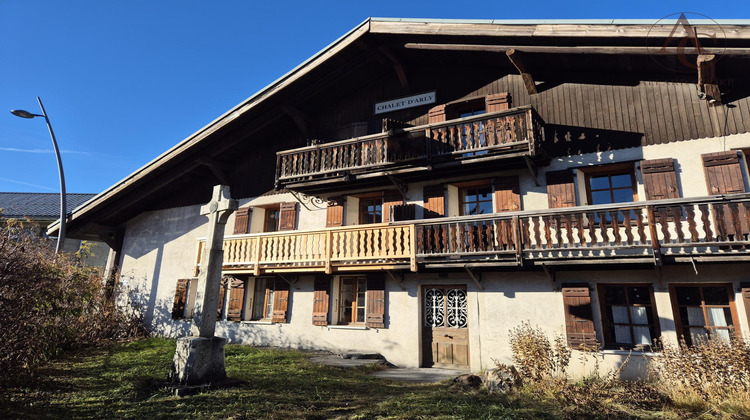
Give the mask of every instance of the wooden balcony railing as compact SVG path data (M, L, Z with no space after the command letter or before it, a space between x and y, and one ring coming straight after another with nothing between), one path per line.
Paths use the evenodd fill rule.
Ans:
M731 261L750 260L750 194L731 195L581 207L424 220L386 224L361 225L317 230L230 236L224 241L224 270L256 274L282 272L336 272L362 270L437 268L454 266L479 265L497 266L510 265L638 263L688 262L698 260L714 260ZM204 244L201 240L198 251L199 263Z
M389 132L284 151L277 152L277 185L282 186L299 180L324 179L328 176L339 176L343 173L362 172L387 169L421 161L427 165L448 160L467 160L495 155L504 156L536 155L543 137L542 120L529 105L518 108L473 116L422 126L394 129Z
M305 231L281 232L235 236L229 236L224 241L223 266L226 271L246 271L258 275L262 273L305 271L323 271L327 273L337 271L393 268L410 268L416 271L416 263L413 238L414 227L410 225L401 225L374 224L368 225ZM205 240L199 242L198 265L205 246Z
M416 227L417 257L420 262L492 261L499 264L522 264L523 262L566 263L589 261L598 264L605 260L620 261L627 258L634 262L653 262L660 265L663 256L679 258L750 255L750 194L733 195L632 203L486 215L481 217L462 217L418 222Z

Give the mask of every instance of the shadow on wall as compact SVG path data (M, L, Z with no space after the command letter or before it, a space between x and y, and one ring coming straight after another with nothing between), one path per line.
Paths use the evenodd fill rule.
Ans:
M595 129L584 127L550 124L545 124L545 139L542 143L543 149L552 156L566 156L600 152L616 149L628 148L641 146L644 133L599 129Z

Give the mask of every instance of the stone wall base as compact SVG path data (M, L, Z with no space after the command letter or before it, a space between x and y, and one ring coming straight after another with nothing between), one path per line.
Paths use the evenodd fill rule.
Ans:
M196 337L185 337L177 339L177 344L173 362L169 377L175 385L184 386L191 386L217 384L226 380L225 359L224 348L228 339L219 337L208 338Z

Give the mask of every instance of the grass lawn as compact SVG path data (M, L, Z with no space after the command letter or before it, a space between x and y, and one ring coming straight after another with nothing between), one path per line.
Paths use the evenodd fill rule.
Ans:
M702 413L677 408L663 399L645 397L636 401L631 390L623 389L594 400L588 395L555 395L528 387L509 396L491 395L485 391L461 388L445 383L423 385L390 381L366 376L374 368L345 369L311 364L303 352L230 345L226 347L227 376L247 382L234 388L213 390L185 397L174 397L165 386L175 347L174 340L149 339L130 343L84 349L67 355L43 368L35 379L2 386L0 397L0 418L133 418L146 419L169 418L457 418L480 419L519 418L662 418L700 417ZM582 388L582 394L591 393Z

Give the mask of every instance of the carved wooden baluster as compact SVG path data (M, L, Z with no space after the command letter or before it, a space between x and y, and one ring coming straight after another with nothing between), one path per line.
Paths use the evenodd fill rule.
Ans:
M682 208L679 204L675 206L670 208L673 221L674 221L675 229L677 235L677 239L679 244L685 243L685 236L683 231L682 222Z
M501 220L499 221L493 220L493 231L494 235L493 246L495 250L511 249L511 245L507 239L507 226L508 220Z
M607 212L611 219L611 225L613 232L615 244L619 246L622 245L619 222L619 211L617 210Z
M667 244L671 243L671 236L669 232L668 213L666 208L662 207L655 211L657 220L660 225L661 230L662 234L662 243Z
M590 237L589 246L593 247L598 244L598 239L595 233L595 213L587 212L589 213L585 213L587 221L589 237Z
M457 247L456 252L461 253L465 252L467 250L467 246L466 242L464 224L462 223L456 223L457 237Z
M607 211L603 211L595 213L599 216L599 231L602 238L602 246L608 246L610 243L609 237L607 231L608 230L606 221L607 215Z
M563 221L563 226L559 228L564 228L566 232L567 247L575 247L575 240L573 234L573 219L571 214L567 213L562 215Z
M534 235L534 239L535 243L534 248L537 249L542 249L541 232L541 225L540 227L541 220L541 216L532 216L528 218L530 224L533 219L533 228L532 228Z
M495 119L488 119L485 124L485 136L488 146L494 146L496 141L495 132Z
M744 227L743 232L750 232L750 202L742 202L740 207L741 213L741 218L743 222Z
M734 231L734 241L742 241L742 222L741 217L739 213L738 205L735 201L726 205L730 213L730 217Z
M698 232L696 228L697 227L695 219L695 212L693 204L685 205L685 211L687 219L689 234L690 232L690 237L692 242L698 242L699 237L698 236Z
M623 210L623 221L625 232L627 245L634 245L634 239L632 231L632 210L626 209L628 210Z
M472 125L472 144L474 148L477 148L482 147L481 140L480 135L481 137L481 132L480 123L479 121L475 121Z
M417 249L417 253L424 254L428 253L427 248L425 241L425 236L424 232L427 226L417 226L416 233L417 237L416 238Z
M562 233L562 223L560 215L555 215L551 218L552 220L551 226L555 228L555 248L563 248Z
M638 209L636 212L636 222L638 238L639 245L645 245L648 240L645 233L645 229L644 218L642 209Z
M710 242L714 240L713 232L712 232L710 219L709 208L707 204L699 204L698 207L701 213L701 217L702 229L705 234L705 241Z
M728 241L728 230L727 221L725 215L725 204L715 204L712 205L715 215L714 219L716 226L716 233L717 239L723 242Z
M445 226L449 232L449 242L446 248L447 252L452 253L457 252L458 245L457 244L457 229L456 224L449 224Z
M545 220L544 221L545 243L545 248L549 249L554 247L553 243L552 242L551 229L551 225L554 223L551 215L549 215L546 219L542 218L539 219Z
M582 213L574 213L573 217L575 221L579 243L581 247L586 247L586 241L584 231L584 222ZM571 228L572 231L572 225Z
M435 250L435 252L439 253L443 251L440 245L440 229L439 225L432 225L432 231L431 229L433 246Z
M440 226L441 238L441 247L442 251L447 253L450 252L448 241L448 226L444 224L442 224L438 226Z

